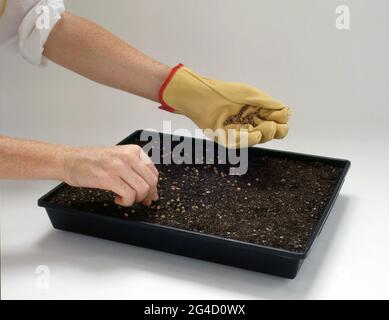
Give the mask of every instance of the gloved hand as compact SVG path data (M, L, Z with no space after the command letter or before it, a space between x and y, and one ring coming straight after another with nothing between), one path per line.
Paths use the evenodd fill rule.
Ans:
M216 130L221 129L225 132L232 128L237 135L236 139L226 138L215 137L215 141L231 148L246 147L241 145L240 134L244 130L248 130L248 146L266 142L274 138L280 139L286 136L288 132L288 122L290 111L284 105L267 94L245 84L208 79L195 73L181 64L174 67L158 93L162 109L188 116L199 128Z

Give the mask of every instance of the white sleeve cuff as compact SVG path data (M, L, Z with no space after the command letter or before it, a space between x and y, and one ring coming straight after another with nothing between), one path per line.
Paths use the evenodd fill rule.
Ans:
M61 19L61 15L65 10L63 0L41 0L27 13L19 27L19 49L22 55L26 60L35 65L44 65L47 63L47 59L43 56L44 46L50 33L56 24Z

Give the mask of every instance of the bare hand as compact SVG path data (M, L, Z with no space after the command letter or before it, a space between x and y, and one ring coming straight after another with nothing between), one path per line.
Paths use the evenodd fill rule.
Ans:
M134 204L134 202L141 202L145 205L149 206L154 201L158 200L157 186L158 180L158 172L151 160L144 152L141 147L134 145L124 145L120 146L95 148L84 147L76 148L71 148L66 152L64 164L64 181L70 185L78 187L83 187L96 188L113 191L116 194L115 203L119 205L128 207Z

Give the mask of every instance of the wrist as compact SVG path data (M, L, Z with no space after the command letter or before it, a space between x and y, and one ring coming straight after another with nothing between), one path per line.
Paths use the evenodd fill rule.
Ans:
M52 175L52 179L68 182L69 180L73 159L77 149L76 147L69 146L65 146L61 145L63 146L58 146L54 156Z

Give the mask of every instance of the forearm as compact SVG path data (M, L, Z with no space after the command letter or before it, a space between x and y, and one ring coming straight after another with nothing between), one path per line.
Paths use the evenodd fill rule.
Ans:
M158 101L158 92L164 80L170 72L170 68L150 58L101 27L87 20L65 12L60 20L52 31L45 45L44 55L52 61L97 82L144 97L151 100Z
M44 179L63 180L64 162L63 155L69 147L29 140L25 140L2 136L0 136L0 179Z
M39 179L60 180L77 187L97 188L111 191L116 194L115 203L124 206L130 206L135 202L141 202L147 206L158 199L157 187L158 181L158 172L154 165L138 145L129 145L97 148L91 147L76 147L52 144L29 140L25 140L8 137L0 136L0 179Z

